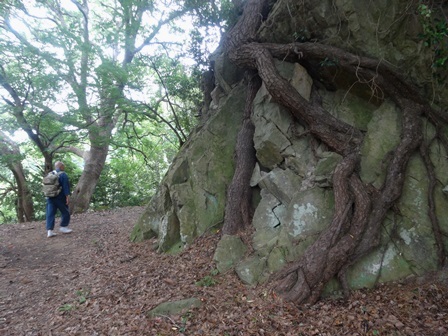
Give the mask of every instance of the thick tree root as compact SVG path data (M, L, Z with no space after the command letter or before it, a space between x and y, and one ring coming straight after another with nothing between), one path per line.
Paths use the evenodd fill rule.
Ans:
M422 115L426 113L434 118L440 119L420 96L415 88L404 80L401 75L383 62L364 57L359 57L341 49L316 43L296 43L284 45L255 43L236 32L231 32L226 44L228 56L235 64L256 70L274 101L289 110L299 123L303 124L314 137L325 144L332 150L344 157L334 172L333 183L335 198L335 211L331 224L305 252L299 260L289 265L276 276L276 291L286 298L299 304L306 303L314 303L320 296L323 288L330 279L338 275L347 289L345 274L349 266L378 246L381 226L388 212L399 198L402 192L409 160L422 143ZM384 185L376 191L373 199L370 187L363 184L358 173L363 136L360 130L336 118L314 101L309 102L302 97L289 82L280 76L274 64L273 57L294 62L305 60L320 61L329 54L338 61L338 67L347 73L355 75L361 83L370 85L372 92L381 92L383 98L388 97L393 100L402 113L402 128L401 141L394 150L388 165ZM253 36L254 30L244 25L257 23L256 13L245 11L239 27L248 36ZM248 0L248 8L255 9L262 1ZM430 166L429 157L423 156L428 168ZM434 220L435 230L438 225Z
M253 100L261 85L260 78L252 71L247 74L248 80L248 89L242 126L238 134L235 155L235 161L236 165L235 172L227 192L227 200L224 219L223 229L223 233L230 235L235 234L241 229L250 225L252 216L250 179L255 165L256 159L253 139L255 128L250 118L253 110Z

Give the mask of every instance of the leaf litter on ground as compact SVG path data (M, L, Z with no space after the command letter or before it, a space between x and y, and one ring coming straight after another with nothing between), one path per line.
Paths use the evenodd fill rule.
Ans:
M276 296L267 284L254 287L244 285L233 272L218 274L212 259L220 234L202 236L178 255L158 254L154 249L154 241L131 243L128 236L143 211L144 207L131 207L100 212L91 212L73 216L71 225L74 233L47 239L43 222L37 222L0 226L0 335L168 335L284 335L448 335L448 270L429 275L381 285L373 289L354 290L349 299L326 298L311 306L298 307ZM198 297L203 305L178 315L149 317L148 312L162 303Z

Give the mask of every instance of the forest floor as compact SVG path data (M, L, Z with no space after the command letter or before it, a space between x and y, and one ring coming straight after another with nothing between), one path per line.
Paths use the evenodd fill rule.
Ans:
M382 285L375 289L354 291L348 300L333 298L324 299L312 306L298 307L282 300L266 287L251 288L242 284L233 272L215 275L213 257L219 234L202 237L182 253L175 255L164 255L153 251L154 242L133 243L129 241L129 233L143 210L140 206L101 212L94 212L72 216L71 226L74 233L47 238L43 222L7 225L0 225L0 335L220 335L423 335L427 336L448 335L448 270L423 279L417 278L404 282ZM202 306L178 315L149 317L147 313L161 303L194 297L202 300Z

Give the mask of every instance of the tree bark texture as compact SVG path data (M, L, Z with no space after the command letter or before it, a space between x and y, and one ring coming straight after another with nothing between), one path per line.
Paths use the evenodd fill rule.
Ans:
M233 62L243 68L255 70L275 102L286 108L313 136L343 157L334 172L333 181L335 208L331 223L297 261L289 265L275 276L275 290L287 299L299 304L316 302L320 296L324 286L331 278L338 276L346 291L345 272L350 265L379 245L380 230L387 213L395 204L401 195L405 179L407 165L412 154L420 150L427 167L430 180L430 190L429 207L435 235L440 235L440 229L436 218L432 196L435 181L428 153L428 144L423 144L422 116L425 115L442 124L442 117L432 110L415 88L393 69L381 61L355 55L338 48L317 43L298 43L284 44L256 43L256 32L259 26L264 1L248 0L242 18L229 34L225 44L227 54ZM372 194L371 189L363 183L359 175L360 151L364 138L361 131L333 116L316 102L305 100L287 80L280 76L274 64L274 58L291 62L303 62L304 66L311 63L302 61L323 61L328 55L337 60L339 69L347 73L354 74L370 87L373 93L379 91L394 101L402 112L402 131L400 143L395 148L387 168L386 178L382 186ZM239 181L229 191L227 208L235 212L242 200L233 196L238 194L245 197L245 186ZM440 237L436 240L439 250L440 265L444 265L446 252ZM242 159L243 146L237 145L240 151L237 158ZM237 163L235 177L244 166ZM234 228L236 224L228 224L225 219L225 227ZM235 229L226 229L226 233L235 233ZM244 149L252 152L253 148Z
M227 200L224 219L223 233L231 235L236 233L241 229L248 226L252 218L251 193L250 181L256 160L254 145L253 140L255 128L251 120L251 116L253 109L253 101L257 92L261 85L261 81L257 74L252 71L248 71L247 75L248 79L248 92L246 98L245 107L242 125L237 137L235 153L235 173L229 186L227 193Z
M20 151L18 146L13 142L0 130L0 153L4 156L12 156L7 165L13 174L17 186L16 190L17 196L16 212L18 222L25 222L34 220L34 207L33 205L31 191L28 187L24 170L20 158Z
M84 161L84 168L81 176L73 191L69 207L71 213L78 213L87 211L89 208L91 199L99 180L100 176L105 164L108 153L111 133L110 124L97 133L90 130L91 145L90 150L85 154Z

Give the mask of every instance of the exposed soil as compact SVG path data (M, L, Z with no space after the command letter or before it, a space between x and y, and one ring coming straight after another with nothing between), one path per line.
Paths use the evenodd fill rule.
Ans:
M448 270L423 279L415 278L406 282L383 285L375 289L355 291L349 300L337 299L325 299L312 306L299 308L278 298L266 287L251 288L243 285L233 273L214 275L213 254L219 235L207 236L199 239L185 251L177 255L160 255L153 250L154 242L134 243L129 242L129 233L144 208L135 207L73 216L70 226L75 232L47 239L43 222L0 226L0 335L243 335L448 335ZM180 315L149 317L146 313L161 303L193 297L199 298L204 304Z

